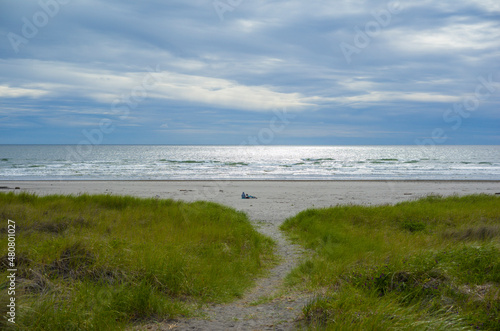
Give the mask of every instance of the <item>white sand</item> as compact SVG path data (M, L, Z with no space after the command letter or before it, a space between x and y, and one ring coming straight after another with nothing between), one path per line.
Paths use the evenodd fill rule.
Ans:
M406 200L410 200L431 194L448 195L456 194L463 195L478 193L494 194L500 192L500 181L5 181L0 183L0 187L6 186L10 188L20 187L22 191L34 192L40 195L55 194L104 193L145 197L156 197L188 201L203 200L217 202L245 212L254 220L265 220L269 222L281 222L286 218L294 215L300 211L313 207L327 207L339 204L392 204ZM246 200L240 198L243 191L259 198ZM11 189L3 189L0 191L8 191Z

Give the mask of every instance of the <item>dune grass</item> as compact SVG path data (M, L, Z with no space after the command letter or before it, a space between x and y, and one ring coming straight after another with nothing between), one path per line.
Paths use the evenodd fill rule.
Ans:
M463 197L443 197L432 196L416 201L383 206L368 207L360 206L344 206L304 211L286 221L281 227L289 236L314 252L313 257L304 262L290 274L287 280L292 285L303 285L321 293L303 309L305 326L312 329L353 330L382 330L391 329L422 330L459 330L463 329L500 330L500 197L484 195L474 195Z
M93 195L40 197L27 193L15 194L0 194L0 214L4 224L0 229L4 235L7 231L7 218L16 221L17 305L16 328L30 330L105 330L122 329L136 323L147 323L192 314L200 304L215 302L225 302L241 296L256 276L262 274L273 258L273 241L255 231L245 214L214 203L204 202L187 203L171 200L143 199L125 196ZM0 306L6 307L8 298L6 292L7 283L6 272L7 254L2 257L1 291ZM11 325L2 318L0 327Z

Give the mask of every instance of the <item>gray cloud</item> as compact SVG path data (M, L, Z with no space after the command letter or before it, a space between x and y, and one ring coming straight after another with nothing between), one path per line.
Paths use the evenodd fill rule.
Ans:
M0 5L0 96L4 115L15 128L41 123L49 131L62 126L64 121L52 119L55 114L70 116L71 127L90 127L104 117L113 117L111 106L138 87L153 68L159 68L158 79L122 124L130 127L137 120L136 131L127 131L127 135L114 134L113 141L129 142L130 132L141 134L174 115L177 126L176 141L192 141L192 132L213 137L219 131L221 143L243 129L249 132L257 130L260 124L252 121L256 116L271 116L273 109L283 107L302 114L295 127L282 135L292 142L331 143L325 131L346 139L366 132L367 144L376 136L379 142L387 141L392 133L405 144L437 127L449 125L442 119L446 109L475 92L479 78L493 74L493 81L500 82L500 5L495 1L404 1L397 8L392 1L295 1L244 1L220 20L212 1L149 1L125 3L121 1L73 1L43 0L30 2L3 1ZM499 143L494 133L498 123L500 86L492 84L494 91L479 105L469 122L481 127L484 137L476 133L470 135L470 142ZM62 142L74 143L80 132L74 129L58 136ZM236 123L237 130L219 126L221 117ZM0 138L18 134L14 129L2 129ZM25 39L17 47L13 47L12 34ZM28 24L34 24L37 32L28 36L22 33L29 30ZM349 45L351 52L348 59L341 45ZM205 110L202 123L193 120ZM38 141L49 134L40 129ZM40 24L44 12L48 18L46 24ZM160 131L168 132L173 126L165 125ZM462 126L462 133L467 137L468 131ZM345 134L354 129L358 134Z

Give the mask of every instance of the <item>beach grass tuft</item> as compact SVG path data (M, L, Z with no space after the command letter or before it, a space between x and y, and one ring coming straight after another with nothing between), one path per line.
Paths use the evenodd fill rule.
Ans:
M388 329L423 330L500 330L500 197L488 195L461 196L446 197L431 196L415 201L383 206L339 206L331 208L308 210L286 220L282 228L289 236L314 252L313 256L302 263L287 278L288 284L304 286L322 293L304 307L304 322L309 329L349 330Z
M121 329L136 323L147 323L171 319L175 317L192 315L201 304L226 302L241 297L257 276L262 275L274 260L272 240L258 233L252 226L244 213L210 202L187 203L174 200L144 199L127 196L95 195L66 196L56 195L41 197L26 193L0 194L0 214L6 225L0 227L0 233L7 233L7 218L16 222L17 310L16 327L20 329L39 330L104 330ZM0 302L3 308L9 300L5 290L7 282L2 280ZM1 257L2 279L6 280L7 255ZM2 327L9 326L2 318Z

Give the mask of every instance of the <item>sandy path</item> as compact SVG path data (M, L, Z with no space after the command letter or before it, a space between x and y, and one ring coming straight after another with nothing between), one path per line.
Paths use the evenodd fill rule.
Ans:
M184 319L173 321L155 326L150 329L165 330L171 329L178 330L290 330L294 328L294 322L301 313L301 309L313 295L308 293L300 293L292 290L284 291L283 280L288 273L297 265L304 251L297 245L293 245L284 238L277 228L276 224L260 222L257 226L261 232L272 237L277 243L277 253L282 259L279 264L273 268L268 276L258 279L255 286L242 298L232 303L209 307L202 312L207 316L203 318Z
M277 241L277 253L283 260L271 270L269 275L256 281L256 285L241 299L229 304L212 306L205 309L206 318L185 319L140 327L139 329L166 330L294 330L294 322L301 313L301 309L313 294L295 292L291 290L284 291L282 286L284 277L294 268L301 259L303 251L299 246L292 244L285 239L278 228L285 219L311 207L318 208L341 204L391 204L432 194L449 195L455 194L462 195L478 193L500 194L500 181L489 181L485 182L469 181L342 181L319 182L299 181L292 182L276 181L163 181L140 182L124 181L41 182L0 182L3 191L8 191L17 186L22 190L36 193L40 195L56 194L103 193L178 199L188 201L205 200L217 202L245 212L260 231ZM242 200L240 196L243 190L259 199Z

